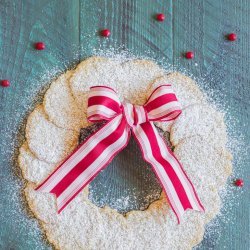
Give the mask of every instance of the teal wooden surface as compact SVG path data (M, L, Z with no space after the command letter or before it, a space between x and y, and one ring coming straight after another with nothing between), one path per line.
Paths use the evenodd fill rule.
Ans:
M245 152L237 152L244 155L241 162L234 162L237 170L236 175L244 178L246 184L242 192L235 190L238 195L237 201L233 201L232 207L228 215L228 222L221 220L216 227L216 233L212 234L203 241L198 249L215 249L250 250L249 235L249 204L250 200L249 191L249 170L250 154L248 148L250 137L250 93L249 69L250 47L250 2L246 0L168 0L164 1L136 0L67 0L43 0L39 1L29 0L0 0L0 79L10 79L12 86L6 89L0 88L0 165L0 249L50 249L51 247L44 241L38 225L34 219L28 215L20 195L22 183L16 174L17 168L12 160L13 152L13 145L18 145L19 141L16 135L20 130L21 124L30 108L34 105L35 91L43 88L52 77L56 76L59 72L73 66L82 59L90 55L96 50L114 48L120 51L128 49L137 55L144 56L150 55L160 60L164 60L178 70L185 68L196 77L207 79L203 84L217 93L230 111L230 115L237 121L235 125L237 135L244 134ZM34 51L33 42L42 40L48 45L45 51ZM98 36L98 30L108 27L112 33L110 39L105 39ZM225 35L229 32L236 32L239 38L234 44L225 40ZM187 50L195 50L195 60L187 61L181 55ZM166 21L162 23L156 22L152 17L157 12L162 12L166 14Z

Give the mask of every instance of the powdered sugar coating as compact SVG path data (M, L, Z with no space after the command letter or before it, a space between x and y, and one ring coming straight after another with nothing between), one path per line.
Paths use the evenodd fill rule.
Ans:
M55 198L51 194L35 192L33 185L28 185L25 191L27 199L32 210L42 223L43 226L50 241L59 249L82 249L86 246L90 249L122 249L126 250L133 249L145 249L145 245L149 250L153 249L160 250L164 245L164 249L189 249L201 241L204 231L204 224L210 220L218 213L220 206L220 200L216 188L210 186L209 182L205 182L203 186L197 186L197 191L206 209L206 213L202 213L191 211L187 211L180 225L178 225L175 216L166 201L166 198L164 194L145 211L135 211L131 212L125 217L108 208L99 208L89 202L86 189L78 196L74 200L69 206L61 215L57 215ZM199 180L196 175L189 171L190 178ZM154 240L157 236L157 241Z
M227 140L226 127L223 119L223 115L212 107L211 105L203 104L195 104L183 109L182 113L174 123L171 128L170 139L172 144L175 146L183 140L183 139L192 137L193 136L198 135L204 138L210 143L219 147L225 147Z
M77 145L79 133L75 132L75 131L63 129L56 126L53 123L49 122L44 111L43 106L40 105L30 114L27 121L26 130L26 138L30 149L35 156L39 159L45 161L49 163L57 163L63 160L75 147Z
M86 187L59 216L56 211L56 201L53 195L34 191L34 185L30 182L24 190L31 210L40 221L50 242L58 249L105 249L119 249L123 250L138 249L158 250L163 249L179 249L183 250L190 249L202 240L205 225L220 211L220 198L217 191L222 187L229 172L227 166L230 161L223 142L220 148L215 150L214 143L205 142L206 134L198 136L194 134L192 138L182 138L176 147L176 155L182 163L189 177L193 183L207 212L187 211L180 225L177 224L176 218L169 206L164 194L145 211L132 211L125 217L107 207L101 208L95 206L87 199L88 192ZM116 61L110 59L94 57L82 62L77 68L69 82L79 107L86 109L87 91L90 85L107 85L115 88L120 95L137 104L143 104L153 87L152 82L165 74L162 70L158 70L154 63L147 61ZM193 95L195 101L203 102L203 95L199 95L196 87L188 87L183 93L183 98L179 93L179 99L184 99L185 95ZM189 158L191 146L195 143L198 145L194 155L201 158L206 171L196 164L194 157ZM46 116L42 114L33 119L39 128L39 123L47 124ZM174 73L172 79L178 78L185 79L188 85L190 80L178 73ZM34 134L33 140L41 146L40 133ZM50 136L50 131L45 131L52 143L58 139ZM126 78L131 79L126 82L118 80L125 77L124 72L127 72ZM202 155L205 149L211 153L211 157L207 157L207 153ZM58 134L61 139L70 143L68 139ZM58 148L54 144L53 150L57 153ZM210 161L214 155L217 163ZM213 172L214 180L209 177ZM32 168L33 162L27 167ZM210 180L206 181L207 173ZM221 127L213 129L220 131ZM182 86L178 92L182 93ZM205 144L204 150L200 150ZM86 80L93 82L82 82ZM140 81L140 77L145 80Z
M231 154L223 148L218 148L214 145L212 145L203 138L199 136L194 136L183 140L176 146L174 151L177 158L179 159L187 173L189 175L195 176L193 183L196 187L202 188L204 184L209 185L214 188L218 189L222 188L225 184L228 177L232 172L232 166L231 162L232 158ZM210 166L215 166L214 168ZM216 171L216 174L213 172Z
M68 84L68 81L73 71L68 71L57 78L50 86L45 95L43 103L44 109L48 116L49 120L59 127L67 129L71 129L79 132L80 128L85 127L87 122L86 117L86 110L78 108L78 107L74 99Z
M86 110L87 102L87 92L91 86L104 85L114 88L118 93L121 99L127 99L134 103L141 105L145 103L147 97L147 93L149 93L150 87L154 79L163 75L164 71L157 65L151 61L145 60L135 60L121 61L117 59L113 59L101 57L92 57L86 60L85 60L78 65L70 80L70 85L74 96L79 106Z
M27 142L25 142L20 149L20 152L18 158L19 165L22 171L22 173L25 179L36 184L38 184L42 181L54 170L55 166L55 164L48 163L40 160L34 156L30 150L29 150Z
M131 212L125 217L119 214L107 207L103 208L99 208L89 202L86 189L78 196L74 200L64 212L60 215L56 215L56 207L55 198L51 195L34 191L34 186L28 185L25 191L27 199L32 210L42 223L48 238L58 249L116 249L120 250L141 249L156 250L167 249L165 250L180 249L187 250L201 241L204 231L204 223L208 221L218 212L220 201L218 194L208 186L199 191L202 201L207 208L208 212L202 213L191 211L187 211L181 223L178 226L175 216L166 201L164 193L159 200L150 205L148 209L144 211L135 211Z

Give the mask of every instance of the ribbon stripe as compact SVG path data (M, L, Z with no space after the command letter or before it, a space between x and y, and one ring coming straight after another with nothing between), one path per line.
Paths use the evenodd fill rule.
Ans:
M89 120L93 122L108 121L105 125L92 135L84 142L62 163L58 167L47 179L36 188L37 190L54 194L57 198L58 212L60 213L89 182L105 167L109 164L112 160L128 143L132 131L140 147L144 160L148 162L152 167L158 178L173 210L176 215L179 223L182 216L187 209L192 209L200 211L205 211L198 197L192 184L183 169L180 163L168 147L163 139L158 133L152 121L169 121L177 118L181 112L181 107L170 85L162 85L155 89L144 106L139 106L128 103L121 103L115 91L109 87L103 86L99 86L91 87L89 96L87 113Z
M112 99L108 97L104 96L94 96L96 97L92 97L88 99L88 105L89 107L97 105L104 106L109 109L115 111L113 112L119 113L120 109L120 105Z
M75 192L80 192L105 166L109 164L116 154L119 152L127 145L129 136L128 135L127 131L124 130L123 134L118 139L114 137L114 141L109 147L105 149L102 153L97 159L97 160L90 165L89 165L88 169L80 174L75 181L64 190L60 195L58 199L58 205L59 211L62 211L63 207L65 207L65 203L68 203L67 204L73 199ZM85 165L85 162L80 163ZM54 194L56 192L50 191Z
M162 107L160 106L165 105L169 103L176 102L177 100L177 99L174 93L168 93L156 98L148 103L148 104L145 105L145 110L146 108L147 112L149 112L154 109L156 108L154 107ZM168 102L165 101L168 100Z

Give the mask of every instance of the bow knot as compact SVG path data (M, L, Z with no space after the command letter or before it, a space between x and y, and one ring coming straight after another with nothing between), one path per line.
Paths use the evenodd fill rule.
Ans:
M142 152L143 157L153 168L167 196L169 203L176 215L179 221L185 210L192 209L200 211L205 210L201 204L192 184L185 173L180 164L157 131L153 123L155 121L169 121L177 118L181 112L181 107L170 85L161 85L152 92L147 101L143 106L134 105L127 102L121 103L115 91L111 88L104 86L96 86L91 88L89 96L87 113L89 121L93 122L108 121L97 132L92 135L61 164L42 184L37 187L37 190L52 193L56 195L59 212L63 210L67 205L97 174L110 163L113 158L127 145L132 132L136 139Z
M134 105L130 103L126 102L122 104L123 114L124 115L129 126L131 127L144 123L148 121L148 118L147 113L144 107L142 106Z

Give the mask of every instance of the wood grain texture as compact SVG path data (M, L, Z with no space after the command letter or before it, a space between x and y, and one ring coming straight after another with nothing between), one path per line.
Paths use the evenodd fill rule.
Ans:
M75 50L79 45L79 10L78 1L73 2L69 1L20 1L0 1L0 79L9 79L11 82L11 87L7 88L0 88L0 133L1 149L0 156L0 188L1 192L0 197L0 249L46 249L51 248L43 240L38 225L34 219L29 218L21 203L21 189L18 187L19 179L14 175L17 168L11 159L13 152L13 147L19 127L29 108L34 102L34 90L46 85L51 78L56 76L60 70L64 70L77 61ZM47 49L43 51L35 51L32 44L37 41L41 41L45 42Z
M246 250L250 249L249 236L249 201L250 175L249 170L250 154L249 150L250 132L250 93L249 69L250 47L250 0L168 0L163 1L135 0L43 0L39 1L27 0L0 0L0 79L10 79L12 86L7 89L0 88L0 176L1 180L0 185L0 249L50 249L50 246L43 241L36 221L28 217L19 197L20 189L17 184L20 180L13 173L15 166L10 159L13 153L13 147L19 127L27 112L34 102L34 90L39 89L43 86L61 71L72 66L84 58L93 54L95 50L114 48L118 51L129 50L137 55L144 56L150 55L157 59L162 58L179 70L187 69L189 73L199 78L204 78L203 87L212 89L230 111L230 115L236 120L235 129L238 135L243 134L247 147L244 152L238 152L243 155L243 161L234 163L238 170L236 175L245 179L245 186L238 198L238 203L233 204L232 209L229 213L228 223L220 222L216 229L220 231L219 236L215 233L208 236L197 249L215 249ZM44 51L35 51L32 43L36 41L44 41L48 48ZM103 28L109 28L113 34L107 39L98 36L98 31ZM236 32L239 38L236 42L232 43L225 40L225 35L231 32ZM188 50L195 50L195 60L185 60L181 54ZM166 21L162 23L156 22L153 17L158 12L166 13Z
M249 220L250 214L248 205L250 201L249 192L249 165L250 159L249 150L250 130L249 132L250 96L249 92L250 84L248 69L250 65L249 61L250 51L249 43L250 33L250 21L249 17L250 9L250 1L173 1L173 25L174 57L173 63L176 68L180 70L186 68L188 72L196 77L205 79L201 83L203 87L213 91L217 94L217 100L221 99L227 109L230 110L230 117L226 117L229 123L231 116L237 121L235 125L236 135L244 134L246 147L241 153L246 157L239 163L234 160L234 165L237 170L236 176L245 178L246 186L244 191L238 198L238 203L233 205L229 214L228 223L221 222L215 229L221 234L211 233L197 249L242 249L246 250L250 248L249 237L250 233L249 228ZM195 51L195 59L190 61L182 58L180 54L188 50ZM232 32L238 33L238 39L235 43L230 42L225 39L225 35Z
M161 1L155 1L153 2L144 0L140 1L122 0L118 0L116 1L81 1L80 10L80 39L82 47L81 56L82 58L91 54L93 48L108 49L112 48L118 51L128 50L138 56L153 55L155 58L164 56L172 64L172 56L173 52L172 47L172 23L171 19L172 5L170 0L164 3ZM157 12L164 12L168 17L165 23L161 23L155 21L154 17ZM98 36L98 31L105 28L110 29L111 35L109 39Z

